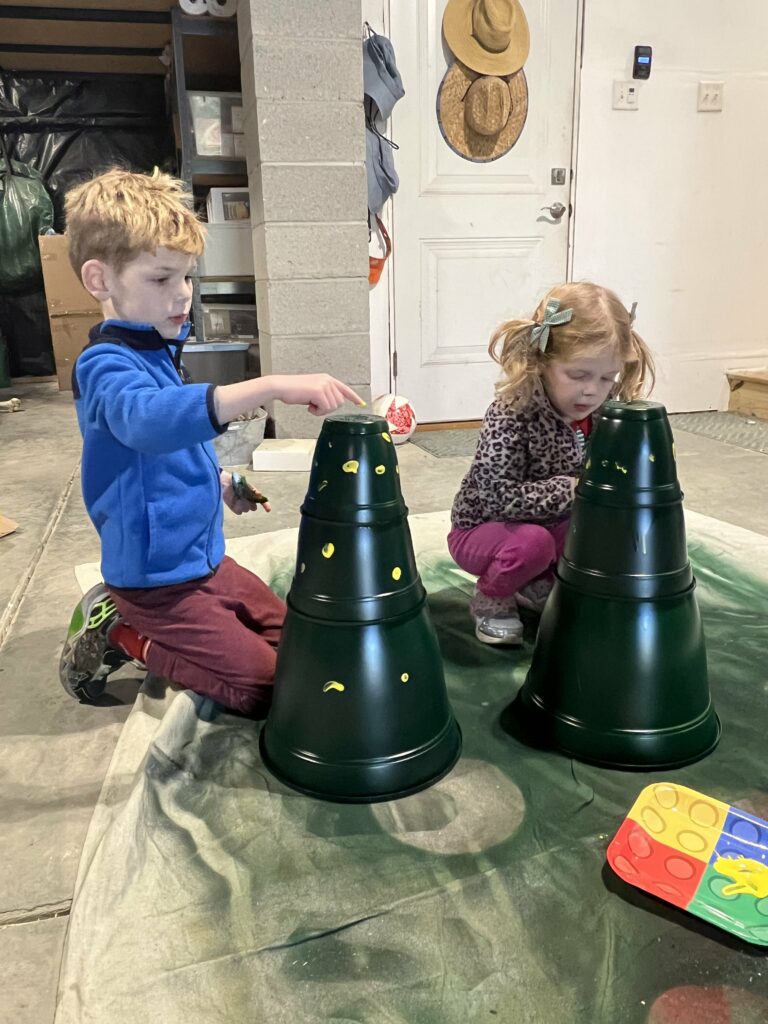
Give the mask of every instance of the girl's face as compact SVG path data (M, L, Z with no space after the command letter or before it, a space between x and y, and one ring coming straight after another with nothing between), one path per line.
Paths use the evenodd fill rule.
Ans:
M622 362L615 352L606 351L590 357L584 356L569 361L555 360L547 363L542 371L542 380L545 391L556 412L564 419L570 422L583 419L596 410L608 398L622 368Z

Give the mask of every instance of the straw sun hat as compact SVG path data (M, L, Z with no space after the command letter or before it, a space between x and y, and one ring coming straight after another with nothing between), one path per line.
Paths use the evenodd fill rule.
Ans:
M507 76L513 74L522 68L529 54L530 42L529 26L519 0L449 0L443 16L443 33L448 46L456 58L473 71L483 75Z
M457 61L447 70L440 87L437 99L437 119L445 141L458 155L476 162L488 162L498 158L511 149L521 134L528 113L528 91L525 75L522 70L508 77L478 75Z

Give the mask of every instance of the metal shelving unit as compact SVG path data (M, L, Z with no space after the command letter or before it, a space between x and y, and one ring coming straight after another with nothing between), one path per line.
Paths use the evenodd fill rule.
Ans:
M180 176L192 191L208 186L235 187L248 186L246 161L240 158L199 156L196 151L192 117L187 94L189 90L241 91L239 72L239 56L236 20L202 16L189 16L176 6L171 10L173 71L172 80L172 100L177 127L177 139L180 156ZM196 341L205 342L201 295L256 295L253 278L240 278L227 281L194 277L193 282L193 299L192 308Z

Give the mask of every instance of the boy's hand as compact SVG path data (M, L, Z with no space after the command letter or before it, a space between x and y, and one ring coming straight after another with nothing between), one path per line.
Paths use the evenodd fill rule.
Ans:
M287 404L306 405L309 412L315 415L323 415L333 412L347 400L359 406L364 406L365 402L348 385L325 373L297 375L276 375L271 378L273 386L273 397Z
M236 515L255 510L260 504L266 512L271 512L271 504L265 499L260 501L264 496L259 494L252 489L241 475L227 472L222 470L220 474L223 501ZM250 499L241 495L248 492L256 496ZM240 486L236 486L236 482L242 482Z

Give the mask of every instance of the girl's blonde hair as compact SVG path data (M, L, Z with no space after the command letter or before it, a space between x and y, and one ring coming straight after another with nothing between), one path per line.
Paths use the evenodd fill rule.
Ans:
M143 252L153 252L160 246L198 257L204 250L204 229L191 208L192 199L183 182L155 168L152 174L133 173L119 168L112 169L70 190L66 197L65 208L70 261L79 279L83 264L90 259L99 259L119 271Z
M655 381L654 361L648 348L632 326L630 313L613 291L589 282L562 284L551 289L541 301L530 319L518 319L505 322L494 332L489 345L489 353L502 369L505 378L496 386L497 395L517 406L527 404L545 365L553 360L566 361L611 349L617 353L623 364L613 393L616 398L627 401L637 398L651 390ZM551 327L545 352L532 342L531 333L534 326L543 321L547 302L553 299L559 300L561 310L572 309L573 315L569 322Z

